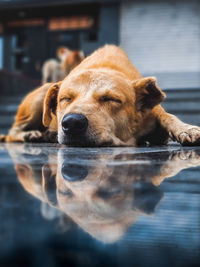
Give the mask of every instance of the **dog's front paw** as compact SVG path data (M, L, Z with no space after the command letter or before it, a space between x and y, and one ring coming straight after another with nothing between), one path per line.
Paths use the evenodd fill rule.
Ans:
M180 164L185 163L183 162L188 162L195 165L199 165L200 163L200 152L198 148L198 151L197 151L190 149L192 150L186 150L174 151L170 154L169 159L169 161L174 162L180 162Z
M57 133L56 131L46 130L43 135L44 141L45 142L53 143L57 143L58 142L57 139Z
M200 127L193 126L189 126L184 129L185 130L176 131L175 134L173 134L174 139L183 145L189 145L187 146L196 145L200 145Z
M24 136L24 141L27 142L42 142L43 138L42 133L39 131L31 131L27 132Z

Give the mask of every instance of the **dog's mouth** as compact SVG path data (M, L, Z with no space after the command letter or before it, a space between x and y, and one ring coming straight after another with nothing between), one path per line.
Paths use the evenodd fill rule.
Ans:
M110 140L106 141L99 142L98 140L93 139L86 136L80 135L68 135L67 137L66 135L62 143L63 144L67 146L74 147L106 147L113 146L113 141Z
M110 134L98 131L93 128L89 122L88 118L83 114L81 113L68 113L63 116L58 134L58 140L60 144L63 144L67 146L76 147L93 147L110 146L114 146L114 142L112 136L110 136Z
M64 141L61 143L67 146L76 147L92 147L97 146L97 144L95 140L91 140L91 139L84 135L85 136L81 135L67 135L66 137L65 135Z

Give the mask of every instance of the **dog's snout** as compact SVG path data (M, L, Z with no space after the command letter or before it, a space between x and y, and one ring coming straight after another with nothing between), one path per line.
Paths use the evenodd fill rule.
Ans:
M64 116L62 122L62 128L65 134L82 134L86 132L88 126L88 122L87 118L83 115L81 114L71 113Z

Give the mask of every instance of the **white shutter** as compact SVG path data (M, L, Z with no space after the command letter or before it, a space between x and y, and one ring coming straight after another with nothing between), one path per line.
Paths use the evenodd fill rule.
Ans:
M186 83L192 86L196 86L200 85L200 80L199 76L200 68L200 1L196 0L184 1L177 0L171 1L130 1L121 1L120 16L120 45L127 53L132 62L139 70L142 74L149 75L159 75L164 81L165 87L171 87L176 81L176 73L181 77L174 87L183 87ZM192 81L188 81L188 77ZM166 82L168 78L170 82ZM195 83L191 85L191 82Z

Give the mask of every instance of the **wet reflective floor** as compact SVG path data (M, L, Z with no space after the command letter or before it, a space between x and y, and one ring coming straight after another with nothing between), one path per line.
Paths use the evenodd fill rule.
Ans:
M170 266L199 266L200 254L200 148L183 148L178 145L146 148L70 148L41 144L33 145L29 144L6 144L0 146L0 171L1 175L0 188L0 266L46 266L50 267L59 266Z

